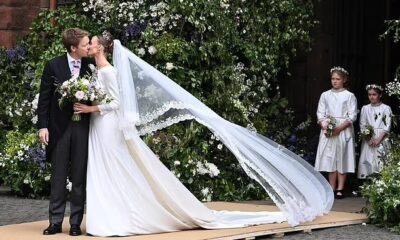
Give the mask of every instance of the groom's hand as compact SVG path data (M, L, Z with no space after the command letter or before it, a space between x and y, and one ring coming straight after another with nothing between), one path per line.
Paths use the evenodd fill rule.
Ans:
M49 133L47 128L44 128L39 130L39 135L40 141L46 145L48 145L49 139Z

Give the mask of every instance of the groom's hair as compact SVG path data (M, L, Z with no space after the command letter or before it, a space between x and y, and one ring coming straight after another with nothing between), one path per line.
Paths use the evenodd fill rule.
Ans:
M78 46L81 39L87 36L89 37L89 32L86 31L78 28L71 28L64 30L62 33L62 40L64 47L68 50L66 51L71 52L71 47L73 46L77 47Z

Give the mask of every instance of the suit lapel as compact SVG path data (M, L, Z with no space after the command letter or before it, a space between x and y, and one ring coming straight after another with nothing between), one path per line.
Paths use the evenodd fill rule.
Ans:
M71 72L68 61L67 54L64 54L62 58L61 57L60 68L60 73L62 76L62 82L63 82L70 79L71 77Z
M81 76L81 77L85 75L86 74L87 74L88 67L87 60L86 58L82 58L81 60L81 64L79 76Z

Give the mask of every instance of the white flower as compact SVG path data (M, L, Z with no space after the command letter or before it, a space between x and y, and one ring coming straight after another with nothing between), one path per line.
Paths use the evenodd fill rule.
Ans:
M156 144L160 143L162 141L158 138L156 137L152 139L153 143Z
M173 63L169 62L167 62L166 65L166 70L170 71L170 70L174 69L174 67Z
M66 189L69 191L73 190L72 189L72 182L69 181L69 179L67 179Z
M220 172L216 165L212 163L207 163L206 165L209 171L210 178L211 177L215 177L219 175L220 173Z
M25 184L29 184L29 180L28 179L24 179L23 183Z
M89 80L85 79L82 79L82 83L87 86L90 84Z
M85 93L82 91L77 91L75 94L76 99L80 101L81 100L85 97Z
M93 72L97 71L96 67L92 64L90 64L88 65L91 71Z
M154 46L150 46L148 49L148 52L152 55L156 54L157 50Z
M19 150L17 153L18 156L20 157L24 155L23 151Z
M44 180L47 181L48 181L52 178L50 177L52 176L49 175L45 176Z
M66 81L62 83L62 87L65 88L70 84L68 83L70 82Z
M202 188L201 193L204 195L202 196L207 196L209 193L210 192L208 187L207 187L203 189Z
M90 96L90 101L94 101L96 98L96 96L93 92Z
M177 166L181 164L180 161L176 160L175 162L174 160L174 165Z
M200 175L204 175L208 173L208 172L207 170L201 162L197 162L196 168L197 166L197 171Z
M137 50L137 54L140 56L144 56L145 54L145 49L144 48L140 48Z
M220 151L223 147L223 145L222 144L218 144L217 147Z

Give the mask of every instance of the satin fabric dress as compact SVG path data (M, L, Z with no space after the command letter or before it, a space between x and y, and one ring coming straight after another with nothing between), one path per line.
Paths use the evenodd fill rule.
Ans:
M392 113L391 108L387 105L382 103L378 105L369 104L362 107L360 118L360 129L366 128L367 124L374 128L374 134L373 138L379 137L383 133L389 134L391 126L391 117ZM390 145L387 136L381 143L378 147L373 147L369 146L367 141L362 141L360 157L358 167L358 178L365 178L373 173L377 173L381 171L383 164L381 157L388 152Z
M252 225L281 222L287 220L282 212L238 212L214 211L209 209L192 195L184 186L162 163L138 135L130 140L125 140L123 134L118 125L119 89L116 70L111 66L99 69L98 74L98 81L113 100L109 103L98 105L101 113L92 113L91 118L89 140L89 150L87 180L87 204L86 227L87 233L97 236L123 236L139 234L148 234L198 228L214 229L243 227Z
M327 137L324 132L324 130L321 130L320 134L318 147L316 156L315 167L317 171L333 172L337 171L340 173L355 173L355 145L353 124L351 126L340 132L338 136ZM326 120L329 116L334 118L337 126L338 126L345 121L355 122L357 118L357 101L353 93L346 90L339 91L332 89L322 93L320 98L317 111L318 122Z

